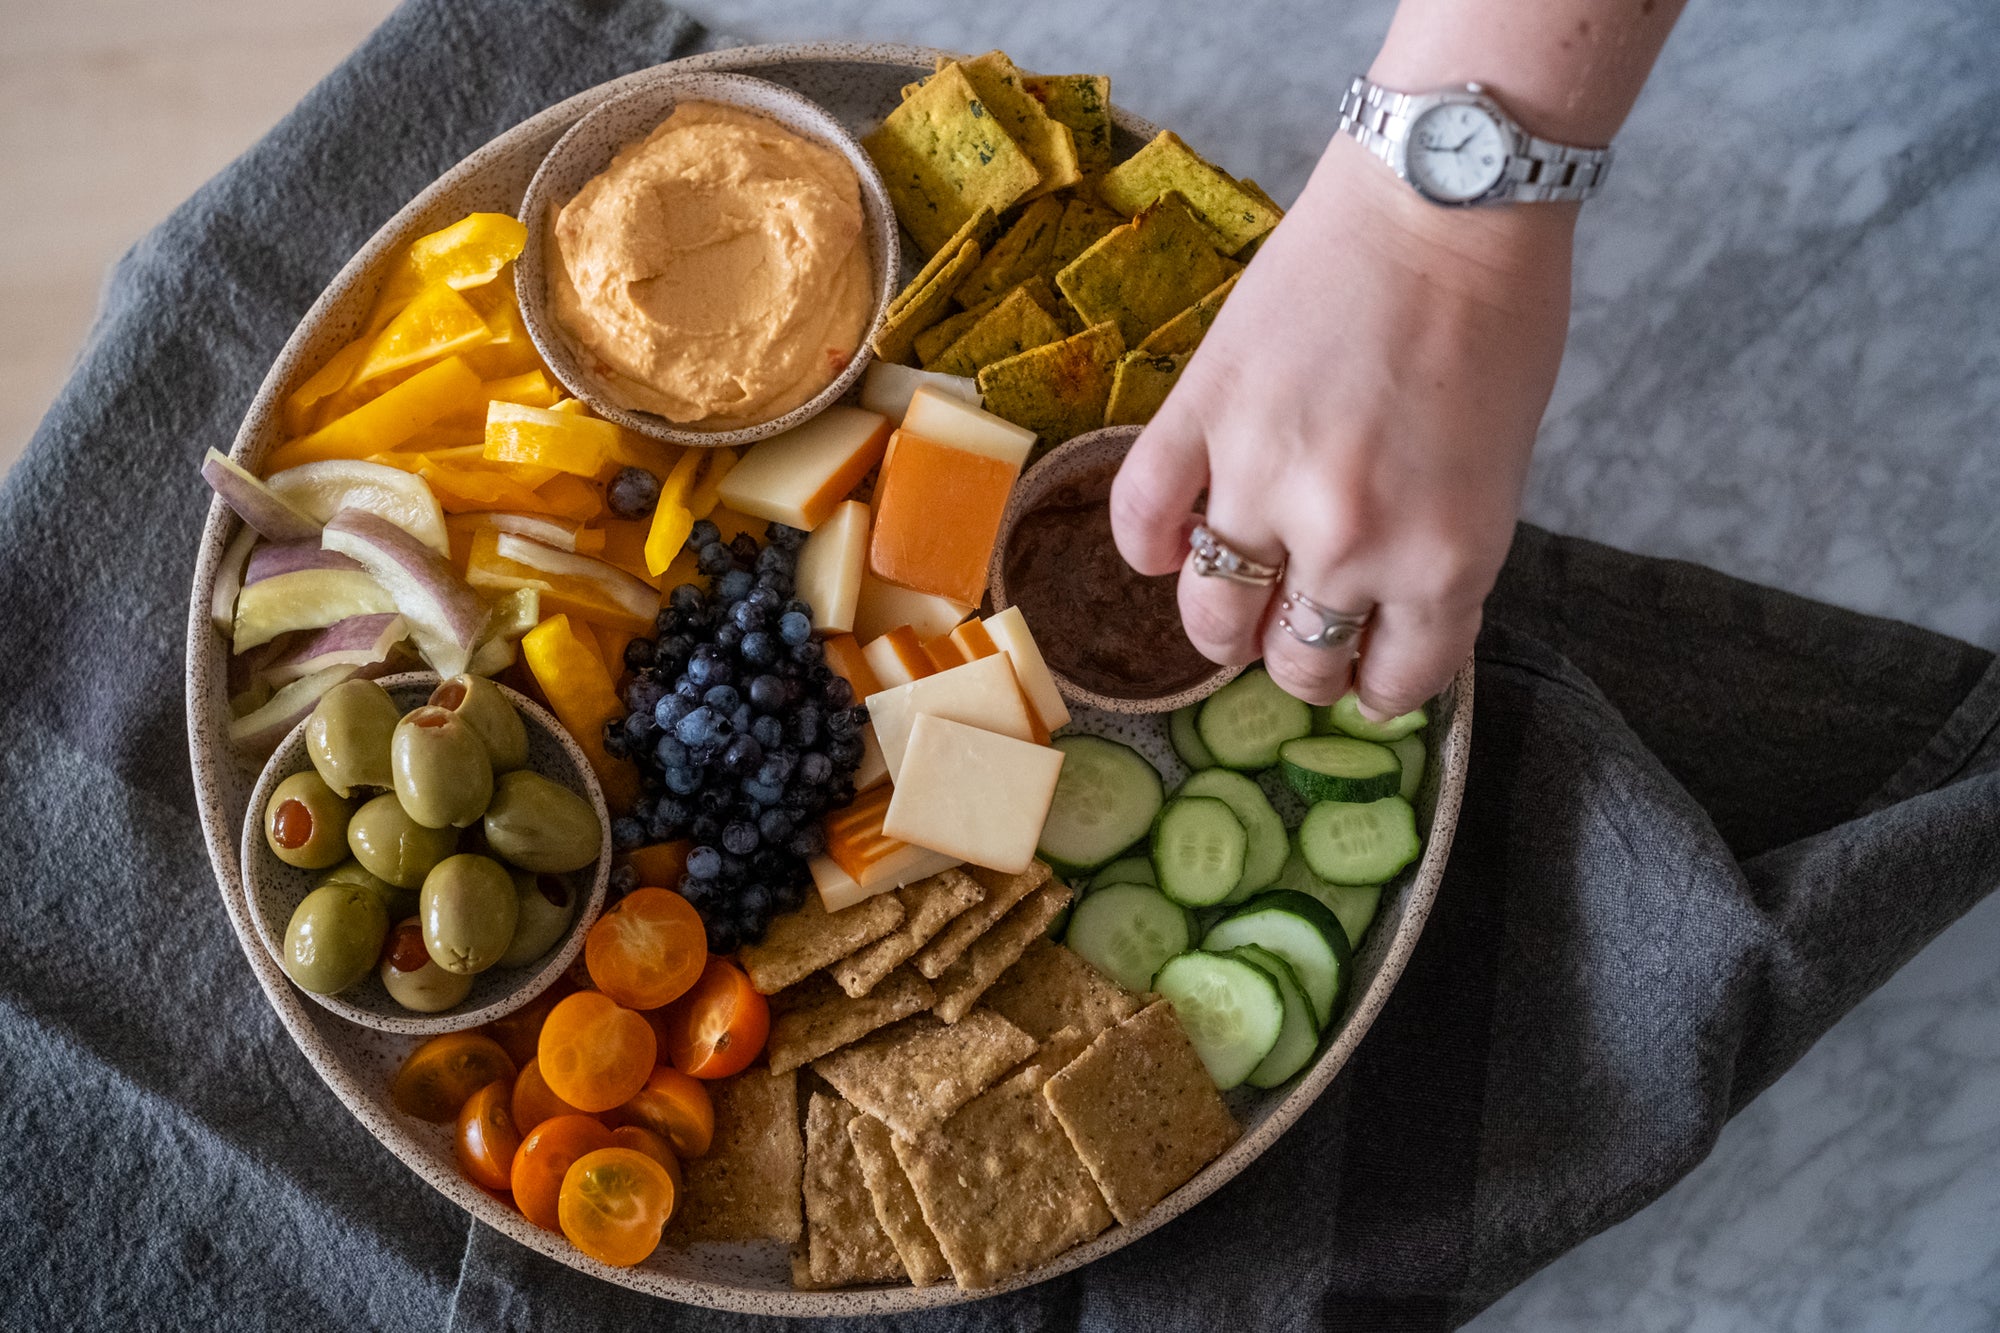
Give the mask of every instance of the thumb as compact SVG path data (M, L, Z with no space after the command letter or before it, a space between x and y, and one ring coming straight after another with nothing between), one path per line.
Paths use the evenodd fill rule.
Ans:
M1192 413L1175 410L1171 398L1131 447L1112 486L1109 507L1114 537L1121 555L1135 570L1146 575L1163 575L1178 570L1186 555L1195 502L1208 483L1208 461L1205 437Z

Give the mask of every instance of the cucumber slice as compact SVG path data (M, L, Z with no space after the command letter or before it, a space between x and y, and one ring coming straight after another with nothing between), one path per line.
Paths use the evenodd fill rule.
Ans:
M1197 703L1174 711L1169 717L1169 740L1176 754L1193 772L1216 767L1216 760L1202 740L1197 727L1197 718L1201 705Z
M1351 690L1327 709L1327 721L1335 731L1360 739L1385 743L1403 738L1427 726L1429 721L1427 711L1420 708L1379 723L1372 722L1360 713L1357 693Z
M1157 876L1148 856L1136 855L1118 858L1098 871L1090 878L1087 888L1092 891L1113 884L1126 883L1157 886Z
M1305 861L1315 875L1334 884L1363 885L1384 883L1419 856L1421 847L1412 807L1402 797L1393 795L1366 803L1318 802L1307 811L1298 833L1299 845Z
M1314 875L1294 842L1282 872L1272 887L1301 892L1316 899L1332 911L1345 930L1351 949L1358 952L1369 928L1378 913L1383 889L1381 885L1348 886L1332 884Z
M1057 738L1052 743L1065 756L1038 849L1042 858L1064 874L1092 870L1109 862L1145 837L1165 801L1161 776L1145 758L1127 746L1096 736L1076 735Z
M1413 734L1390 743L1389 747L1397 756L1402 765L1402 779L1399 794L1406 801L1414 802L1425 772L1427 751L1422 734Z
M1072 950L1117 983L1131 991L1146 991L1156 971L1170 958L1187 951L1192 941L1187 913L1155 889L1135 884L1117 884L1092 892L1073 906L1065 942Z
M1242 877L1223 901L1227 904L1244 900L1257 891L1269 886L1281 871L1290 846L1282 820L1261 788L1252 780L1230 769L1213 768L1194 773L1178 790L1177 797L1210 797L1224 801L1243 825L1249 841Z
M1286 783L1306 801L1365 802L1397 794L1402 780L1402 762L1385 746L1341 735L1324 735L1289 741L1280 746L1280 762Z
M1273 1052L1284 1029L1284 1003L1278 984L1265 970L1241 959L1204 952L1187 952L1168 960L1153 978L1150 987L1170 1001L1179 1020L1219 1089L1229 1089L1241 1083Z
M1244 673L1204 701L1197 717L1198 736L1220 766L1237 769L1262 769L1277 763L1279 746L1286 741L1311 734L1310 707L1279 688L1262 666Z
M1320 1032L1312 1007L1289 965L1281 958L1258 945L1243 945L1229 950L1229 956L1241 959L1266 971L1278 985L1284 1006L1284 1017L1279 1038L1272 1050L1244 1081L1250 1086L1263 1089L1277 1087L1310 1063L1317 1049Z
M1167 803L1154 826L1151 846L1152 858L1161 891L1175 902L1191 907L1210 906L1224 901L1242 877L1248 850L1248 833L1229 805L1217 798L1179 797Z
M1285 960L1311 1003L1318 1026L1323 1030L1340 1010L1352 968L1352 952L1344 929L1331 911L1315 899L1300 893L1277 891L1261 894L1212 927L1202 939L1202 949L1220 952L1251 943L1269 950Z

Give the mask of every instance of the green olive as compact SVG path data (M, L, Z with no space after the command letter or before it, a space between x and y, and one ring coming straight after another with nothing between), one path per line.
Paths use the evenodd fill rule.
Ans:
M425 947L434 961L447 972L470 975L494 965L506 951L516 930L518 908L514 884L505 867L487 857L461 853L441 861L425 879L420 896L419 914Z
M271 851L284 863L306 869L323 869L343 860L350 817L350 807L315 772L297 773L279 783L268 800L264 818L265 835Z
M321 878L320 884L344 883L366 888L380 897L391 920L395 922L416 912L417 896L416 890L396 887L370 872L351 856Z
M540 958L562 938L570 923L578 896L562 877L551 874L540 875L515 869L512 874L517 900L517 922L513 938L497 965L505 967L523 966Z
M484 830L491 849L516 867L536 873L566 873L588 865L598 858L604 833L592 804L559 784L532 771L518 770L503 775L497 783L484 820Z
M416 1012L435 1013L454 1007L466 998L473 984L471 975L448 972L437 965L426 950L420 918L414 916L399 922L390 932L379 968L379 975L389 995L405 1008Z
M361 980L374 967L387 932L388 918L380 899L363 886L333 882L312 890L296 909L287 928L282 963L289 976L304 989L321 994L334 994Z
M430 828L463 827L479 821L494 791L493 766L483 739L463 717L447 709L426 705L410 711L395 728L391 744L391 771L396 795L413 820Z
M528 760L528 741L525 725L516 709L496 683L483 676L461 674L441 683L428 699L429 704L452 711L464 719L485 743L495 774L525 767Z
M347 844L361 867L398 889L418 889L431 869L455 850L457 831L450 828L434 829L419 824L407 814L396 795L390 792L370 800L354 813L347 830Z
M352 680L342 683L323 696L308 719L304 734L307 752L317 772L330 788L345 797L357 787L388 787L391 783L389 760L390 740L401 713L385 689L373 681Z

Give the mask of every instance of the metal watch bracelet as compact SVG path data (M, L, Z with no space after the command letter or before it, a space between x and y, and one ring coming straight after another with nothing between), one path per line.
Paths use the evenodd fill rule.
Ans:
M1556 143L1527 133L1477 84L1468 84L1462 91L1494 112L1514 139L1504 173L1494 188L1475 203L1580 201L1597 192L1607 177L1613 153L1611 148L1585 148ZM1389 90L1358 75L1342 96L1336 133L1347 135L1384 162L1401 171L1395 158L1417 114L1452 93L1408 93Z

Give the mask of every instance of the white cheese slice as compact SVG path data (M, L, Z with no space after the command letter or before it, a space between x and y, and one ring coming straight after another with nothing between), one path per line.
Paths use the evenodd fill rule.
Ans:
M874 360L864 374L860 399L862 408L880 413L898 425L902 423L914 394L920 389L929 387L962 400L976 407L983 403L975 379L925 371L912 367Z
M867 504L851 500L842 502L821 524L814 528L800 550L795 571L795 595L810 606L815 630L825 634L846 633L852 631L866 558L870 516Z
M937 717L919 714L911 731L900 778L884 818L885 835L1010 875L1026 871L1032 861L1052 801L1063 758L1061 751Z
M881 579L871 571L864 571L856 609L854 632L865 644L902 625L912 626L919 640L927 642L948 633L971 613L973 608L935 595L904 588Z
M1070 713L1018 606L1010 606L1007 610L983 619L982 623L993 642L1011 662L1017 677L1046 730L1052 733L1069 722Z
M723 504L744 514L808 530L816 528L880 460L892 428L885 415L845 405L830 407L801 426L753 444L723 479L718 491Z
M887 688L906 684L933 673L934 667L909 628L903 626L865 644L862 649L863 658L881 686Z
M1036 441L1036 433L962 399L930 386L914 392L900 428L932 442L995 458L1019 468L1024 464Z
M861 729L859 735L863 748L862 757L852 779L854 788L857 793L865 792L889 779L887 763L872 723Z
M901 783L906 749L918 715L931 715L1030 742L1036 733L1008 657L997 653L872 695L865 701L892 780Z
M959 858L916 846L907 846L870 866L864 880L857 882L829 857L823 854L810 859L809 869L826 912L833 913L866 899L941 872L961 863Z

